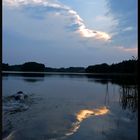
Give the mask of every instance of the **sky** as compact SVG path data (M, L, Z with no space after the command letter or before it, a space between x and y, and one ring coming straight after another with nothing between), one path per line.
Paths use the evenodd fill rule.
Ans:
M49 67L69 67L71 66L86 67L90 65L105 63L111 64L120 62L124 60L132 59L132 55L137 58L138 49L137 32L138 28L137 21L138 14L137 12L138 8L137 4L137 0L3 0L2 23L2 39L3 43L2 50L2 59L3 63L7 63L11 65L18 64L22 64L26 62L35 62L42 63Z

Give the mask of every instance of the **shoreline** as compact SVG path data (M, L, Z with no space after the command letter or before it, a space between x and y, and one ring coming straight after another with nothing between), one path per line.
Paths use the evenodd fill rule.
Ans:
M47 74L62 75L98 75L103 76L101 75L106 76L104 75L108 76L106 75L111 76L137 76L137 74L133 73L85 73L87 72L84 73L80 72L82 73L78 72L80 73L72 72L45 72L31 71L2 71L2 74Z

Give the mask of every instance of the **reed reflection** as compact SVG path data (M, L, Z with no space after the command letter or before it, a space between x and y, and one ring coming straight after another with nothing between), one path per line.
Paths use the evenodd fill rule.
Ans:
M137 110L138 106L138 88L135 84L135 86L129 86L123 85L120 89L120 103L122 107L122 109L128 109L132 111L133 112L135 112Z
M135 75L130 75L126 74L126 75L121 74L111 75L107 74L109 75L105 74L95 74L91 75L86 75L86 76L90 82L91 81L98 83L105 84L109 83L116 84L120 86L125 85L136 85L138 82L137 76Z
M112 87L115 84L119 85L120 88L118 92L120 97L119 98L119 102L122 108L122 109L126 110L124 109L129 109L130 111L135 112L138 108L138 80L135 75L122 75L122 78L121 75L111 75L113 76L109 75L87 75L87 76L89 80L97 83L102 83L100 84L106 85L105 100L105 104L106 106L109 105L109 84L110 82Z

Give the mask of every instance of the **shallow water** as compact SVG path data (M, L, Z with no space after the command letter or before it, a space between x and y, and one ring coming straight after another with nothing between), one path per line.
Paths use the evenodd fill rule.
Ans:
M34 75L29 75L9 74L3 76L3 88L2 86L3 94L3 139L12 140L59 140L63 139L70 140L113 140L137 140L137 133L138 129L137 122L137 89L135 84L126 84L120 81L115 83L108 80L91 76L81 75L60 75L56 74ZM10 102L6 99L10 96L18 92L18 91L22 91L28 95L28 101L21 103ZM15 112L11 110L17 108ZM126 98L129 94L130 98ZM7 104L9 108L7 110ZM27 109L23 109L24 106Z

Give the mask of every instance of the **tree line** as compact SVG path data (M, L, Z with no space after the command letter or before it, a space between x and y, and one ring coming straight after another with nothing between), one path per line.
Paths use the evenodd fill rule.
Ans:
M86 67L77 67L61 68L57 68L45 67L45 65L40 63L34 62L27 62L23 64L19 65L11 65L3 63L2 64L2 71L31 71L36 72L34 71L41 72L68 72L85 73L131 73L136 74L138 70L138 60L130 59L132 60L126 60L119 63L109 65L105 63L95 65L91 65L85 68Z
M138 65L138 60L126 60L124 61L123 61L119 63L109 65L105 63L96 65L92 65L87 67L86 70L87 73L137 73Z
M83 67L76 67L62 68L64 67L60 68L57 68L45 67L45 65L40 63L32 62L26 62L26 63L19 65L14 65L4 64L3 62L2 67L2 71L31 71L36 72L34 71L41 72L78 72L80 73L85 72L85 68Z

